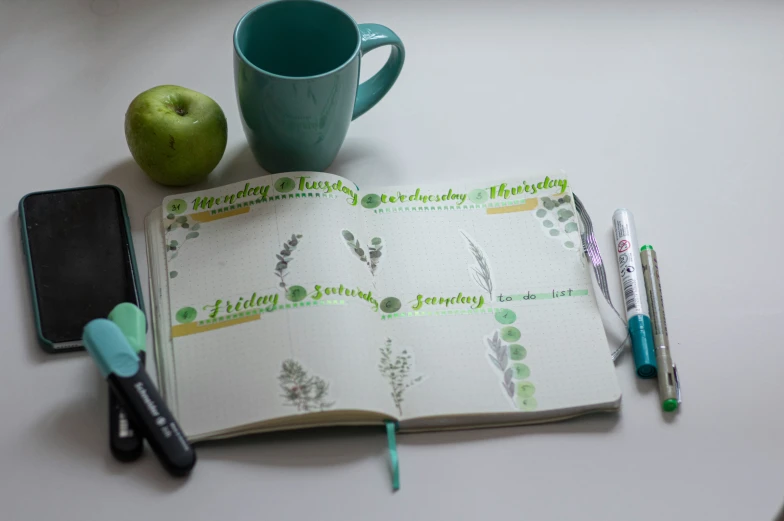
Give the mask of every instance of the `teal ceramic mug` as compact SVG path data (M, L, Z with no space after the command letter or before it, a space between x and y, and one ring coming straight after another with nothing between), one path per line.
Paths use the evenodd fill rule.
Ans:
M299 171L323 171L333 162L346 136L350 122L372 108L389 90L395 82L403 66L405 54L403 43L392 30L378 24L358 24L342 10L318 0L276 0L261 5L246 13L237 24L234 34L234 68L237 97L244 129L251 149L258 163L268 172ZM385 45L393 46L388 61L371 79L359 84L360 61L363 54Z

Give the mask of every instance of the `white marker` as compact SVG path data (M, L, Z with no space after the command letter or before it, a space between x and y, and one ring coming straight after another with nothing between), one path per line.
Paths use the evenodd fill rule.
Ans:
M654 378L657 374L657 369L652 332L647 300L644 296L641 263L633 216L627 209L617 209L613 215L613 222L615 245L621 282L623 291L628 325L632 340L632 352L638 376L642 378Z

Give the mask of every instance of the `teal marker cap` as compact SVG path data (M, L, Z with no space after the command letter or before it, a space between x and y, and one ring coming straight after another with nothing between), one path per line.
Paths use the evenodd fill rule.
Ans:
M628 324L632 341L632 350L636 371L639 377L648 379L657 377L657 366L651 325L649 317L645 315L635 315L628 320Z
M129 377L134 375L139 371L140 359L131 347L121 329L114 323L106 319L95 319L88 323L83 330L83 343L95 362L104 378L112 374L122 377Z
M137 354L144 351L146 347L146 319L143 311L134 304L126 302L127 303L121 303L114 307L108 316L108 319L117 325L123 333L131 346Z

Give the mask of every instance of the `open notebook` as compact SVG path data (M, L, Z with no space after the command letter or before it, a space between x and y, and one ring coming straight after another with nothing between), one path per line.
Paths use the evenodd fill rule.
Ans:
M190 440L196 441L264 431L332 425L380 425L386 420L398 420L401 431L475 427L550 421L620 406L620 392L585 261L571 191L564 176L431 186L359 188L347 179L324 173L299 172L266 176L218 188L169 197L146 220L158 378L164 396Z

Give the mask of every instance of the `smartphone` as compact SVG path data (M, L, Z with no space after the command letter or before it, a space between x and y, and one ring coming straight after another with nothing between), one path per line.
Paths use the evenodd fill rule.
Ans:
M23 251L26 258L37 334L41 348L50 353L59 353L83 349L82 334L84 326L93 319L106 317L118 303L129 302L144 310L138 274L124 197L120 189L110 185L102 185L69 189L37 192L24 196L19 203L19 215Z

